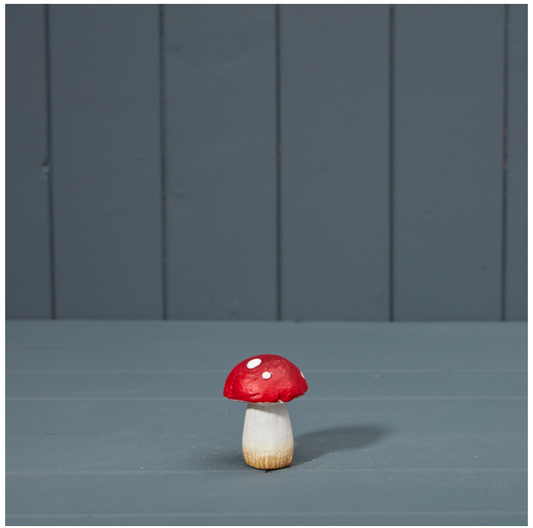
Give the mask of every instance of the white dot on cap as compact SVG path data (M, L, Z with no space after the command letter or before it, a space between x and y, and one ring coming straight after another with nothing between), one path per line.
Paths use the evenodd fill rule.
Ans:
M262 375L263 380L264 379L268 379L271 378L272 374L269 372L264 372Z
M260 365L262 361L258 358L256 358L249 361L248 360L247 367L248 369L252 369Z
M303 372L300 371L302 378L306 379L305 378L305 377L303 373Z

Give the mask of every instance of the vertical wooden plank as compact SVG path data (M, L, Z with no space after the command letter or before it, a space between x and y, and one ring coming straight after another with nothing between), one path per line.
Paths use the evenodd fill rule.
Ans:
M395 18L394 167L394 234L395 317L399 320L499 320L501 315L503 126L504 7L500 5L397 5Z
M527 320L527 5L509 5L508 105L508 169L507 174L506 263L505 316L506 320Z
M165 9L165 64L167 212L168 273L168 318L191 319L274 319L276 314L276 188L275 21L273 5L167 5Z
M55 215L57 318L160 318L162 313L159 84L159 40L158 7L154 5L65 5L50 6L51 40L53 156Z
M389 175L388 168L389 128L389 11L387 6L364 6L282 5L281 10L281 134L282 150L281 171L282 191L282 313L284 319L307 320L383 320L388 318L389 302L388 275L389 251Z
M49 318L51 314L51 290L48 193L48 181L46 172L47 136L45 35L44 5L6 5L6 223L6 318Z

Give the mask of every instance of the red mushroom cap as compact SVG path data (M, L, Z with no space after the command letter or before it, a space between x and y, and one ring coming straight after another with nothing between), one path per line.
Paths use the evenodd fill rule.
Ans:
M267 403L288 402L304 394L309 387L302 372L292 362L278 355L263 354L248 358L235 366L230 373L225 383L223 394L226 398L252 403Z

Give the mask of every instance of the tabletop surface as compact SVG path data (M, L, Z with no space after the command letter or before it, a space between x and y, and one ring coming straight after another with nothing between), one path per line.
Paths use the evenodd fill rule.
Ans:
M11 525L521 525L527 524L527 323L365 323L171 322L7 321L6 326L6 524ZM236 363L264 352L285 356L303 371L310 387L306 395L288 404L295 441L294 461L289 468L267 472L248 467L242 458L241 439L246 404L225 399L222 394L225 378Z

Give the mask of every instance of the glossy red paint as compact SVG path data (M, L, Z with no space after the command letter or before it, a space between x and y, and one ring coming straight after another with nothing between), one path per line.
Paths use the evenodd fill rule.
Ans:
M263 354L250 357L236 365L230 373L225 384L223 394L226 398L252 403L265 403L288 402L304 394L308 389L308 385L302 373L292 362L278 355ZM248 363L257 364L252 360L261 360L257 366L247 367ZM272 374L269 378L267 373Z

